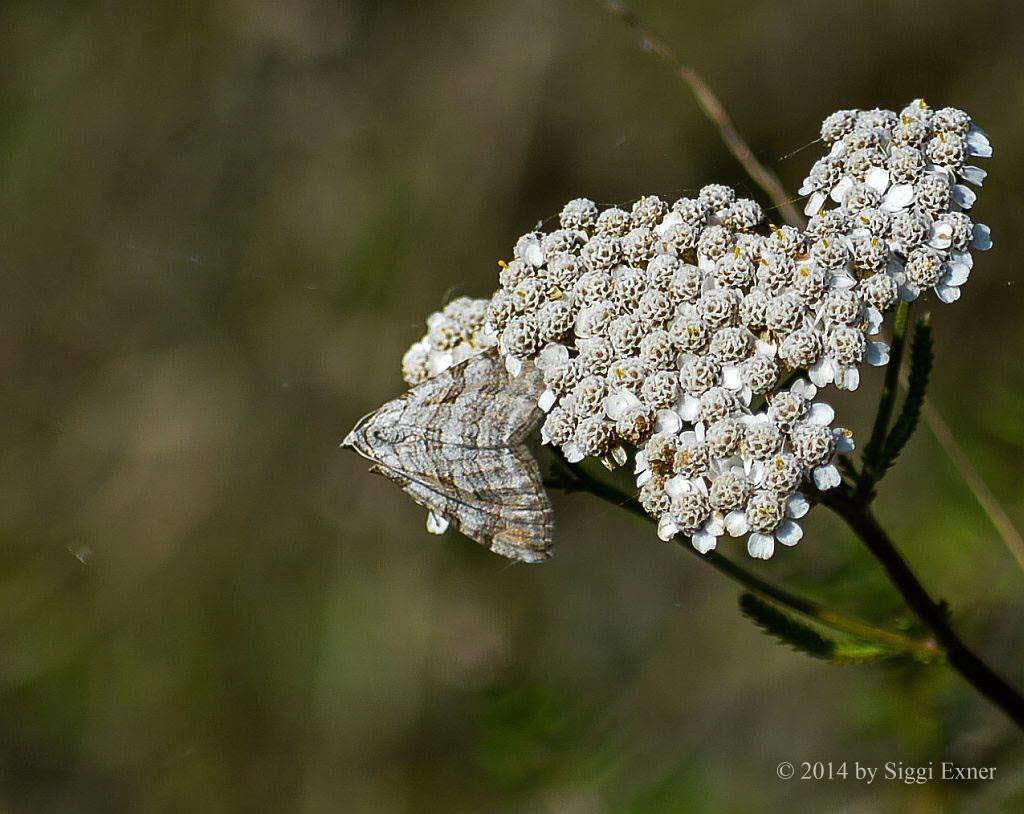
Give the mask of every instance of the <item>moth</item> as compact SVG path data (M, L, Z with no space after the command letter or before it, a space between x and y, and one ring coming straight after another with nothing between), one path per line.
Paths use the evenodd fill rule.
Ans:
M381 474L399 485L412 499L429 510L428 529L440 533L450 525L504 557L529 563L547 560L552 554L553 513L536 460L524 442L543 418L536 400L543 387L539 372L528 370L512 379L494 348L448 369L418 385L361 419L342 443L374 463L370 471Z

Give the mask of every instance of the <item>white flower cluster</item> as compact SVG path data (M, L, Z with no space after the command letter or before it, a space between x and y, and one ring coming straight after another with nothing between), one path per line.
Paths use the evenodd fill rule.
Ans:
M610 467L625 464L633 448L641 503L656 520L663 540L683 532L702 553L714 548L720 535L747 536L751 556L770 558L776 541L793 546L803 534L796 521L809 507L798 487L806 480L825 490L841 483L834 454L853 449L851 433L832 427L834 410L815 398L820 387L857 388L862 364L885 365L889 347L875 340L886 311L932 287L943 302L955 301L972 265L970 249L990 247L989 229L964 215L976 197L960 180L980 185L985 171L964 164L968 156L991 156L988 140L965 113L949 108L933 111L917 100L899 114L889 111L841 111L826 118L821 134L832 150L814 165L800 192L808 197L808 228L764 227L761 206L716 183L670 205L656 196L641 197L628 211L577 198L562 208L559 230L520 237L481 322L479 301L472 301L472 318L444 311L403 361L407 380L429 375L496 338L510 375L532 364L542 371L546 387L538 402L546 413L541 440L559 447L570 462L597 456Z
M932 109L919 98L899 112L843 110L832 114L822 123L821 137L832 149L815 163L799 192L810 196L804 212L812 217L808 233L838 232L844 236L842 250L863 266L886 271L904 300L914 300L925 290L932 288L940 301L947 303L957 300L973 266L970 248L984 250L992 247L988 226L975 223L964 213L972 207L977 197L967 184L982 186L987 171L966 162L970 159L992 157L989 139L964 111L953 108ZM887 297L893 289L888 279L883 278ZM882 292L871 287L871 295L881 298Z
M561 211L561 230L521 237L488 311L488 322L500 335L500 348L513 375L529 360L541 368L547 387L539 402L547 412L541 440L559 446L570 462L597 455L610 466L625 464L629 447L636 447L637 481L643 506L659 523L660 537L686 533L701 552L712 549L721 533L749 534L748 547L753 556L770 557L776 541L794 544L802 534L795 521L809 506L797 489L805 477L812 477L820 489L838 485L841 476L831 461L836 451L851 448L849 433L830 427L834 414L829 406L812 402L817 388L801 379L779 393L779 381L798 370L833 371L832 378L852 387L860 361L885 362L886 346L865 339L881 325L881 313L855 293L856 280L842 262L821 259L829 244L808 246L805 236L789 226L760 235L761 207L722 185L710 185L670 206L656 197L641 198L629 213L613 208L600 213L591 201L573 200ZM769 396L772 401L755 411L751 406Z
M490 300L460 297L451 301L442 311L432 313L426 320L427 332L422 338L411 346L402 358L402 373L404 379L411 387L497 344L497 336L487 328L486 319L487 310Z

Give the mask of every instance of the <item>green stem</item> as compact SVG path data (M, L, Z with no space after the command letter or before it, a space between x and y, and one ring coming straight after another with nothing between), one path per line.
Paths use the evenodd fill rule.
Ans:
M856 495L859 500L867 500L878 477L877 468L894 410L911 308L911 303L902 300L895 315L889 362L887 366L884 384L871 436L864 450L862 472L857 486Z
M943 654L953 669L1024 730L1024 697L996 673L964 643L951 627L945 604L932 599L869 509L844 487L821 493L812 493L816 500L836 512L865 544L881 565L908 606L936 638L922 641L826 609L814 602L770 583L752 574L716 551L701 554L688 545L681 546L746 588L828 628L851 634L889 649L927 660ZM561 461L561 465L574 476L574 483L560 485L567 490L582 489L646 519L651 520L637 500L576 465Z
M873 625L862 620L832 611L812 601L772 584L753 574L715 550L702 554L692 547L681 542L680 546L749 590L773 601L825 627L852 635L895 652L904 653L926 660L934 659L940 653L932 640L919 641L890 630ZM572 475L574 481L569 484L559 484L565 491L582 490L623 508L648 521L652 520L637 499L592 474L582 467L568 462L556 455L561 467Z
M847 491L839 488L818 495L819 500L838 514L862 541L883 567L906 603L932 632L947 657L949 664L977 690L1002 710L1020 727L1024 730L1024 696L997 674L976 654L963 641L952 628L945 603L934 601L868 507Z

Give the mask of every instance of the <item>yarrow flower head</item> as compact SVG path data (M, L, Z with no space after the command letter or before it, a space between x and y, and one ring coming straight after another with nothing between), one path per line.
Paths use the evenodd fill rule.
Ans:
M494 300L460 297L453 300L441 311L432 313L427 320L427 333L407 351L402 360L402 376L409 385L415 385L496 345L497 337L492 327L488 326L488 318Z
M725 185L711 184L672 203L645 195L630 206L603 208L582 197L563 206L555 231L523 234L499 272L500 287L489 300L458 299L428 319L428 333L402 359L405 379L412 385L495 345L512 377L532 366L541 372L545 387L537 401L546 414L540 436L573 463L592 456L615 468L633 458L641 505L655 519L662 539L684 534L700 552L712 550L723 535L746 538L751 557L770 558L777 543L793 545L803 536L798 521L810 507L801 487L826 490L842 482L834 457L854 448L851 432L834 426L835 411L819 398L819 388L857 389L863 364L886 365L889 346L875 338L888 311L931 290L942 303L957 300L973 266L971 250L991 247L990 230L967 216L986 173L968 161L992 155L988 139L964 112L949 107L935 111L916 100L901 112L844 110L826 117L820 132L830 151L813 165L801 188L810 222L805 230L767 224L762 207Z

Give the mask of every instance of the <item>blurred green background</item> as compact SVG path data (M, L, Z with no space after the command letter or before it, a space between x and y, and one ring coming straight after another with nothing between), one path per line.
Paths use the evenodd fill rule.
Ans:
M651 528L585 496L556 497L560 553L543 567L514 566L457 535L427 536L422 511L337 443L358 417L403 390L398 361L429 313L455 294L488 295L516 237L576 195L623 204L652 191L670 198L716 180L757 195L671 72L640 49L625 29L594 2L231 2L5 2L0 8L0 245L4 437L0 480L0 805L4 811L550 811L1024 811L1021 733L944 667L830 666L777 645L738 612L738 589L696 558L657 541ZM815 139L820 119L839 107L899 107L915 96L965 108L990 132L997 153L976 211L996 235L959 304L941 308L933 399L1009 513L1023 523L1020 257L1024 248L1024 19L1016 2L661 2L634 7L715 85L756 150L795 189L819 147L781 158ZM1018 686L1024 684L1024 578L928 431L922 429L883 488L879 512L926 584L949 602L965 638ZM803 542L756 569L773 579L883 623L898 623L903 607L872 559L822 508L815 511ZM778 761L930 762L997 766L996 781L974 785L780 781ZM867 437L877 374L855 395L832 396L846 424Z

